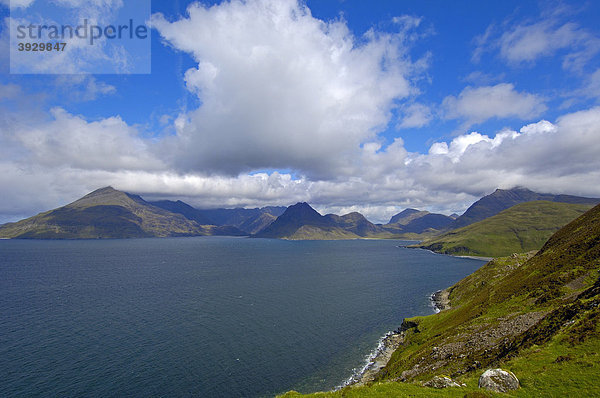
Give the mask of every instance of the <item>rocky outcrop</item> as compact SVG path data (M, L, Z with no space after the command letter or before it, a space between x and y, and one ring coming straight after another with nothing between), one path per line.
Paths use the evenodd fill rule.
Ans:
M497 368L498 369L488 369L479 377L479 388L483 388L491 391L504 393L511 390L515 390L519 388L519 381L515 375L512 372Z
M443 290L439 290L432 294L430 298L435 312L437 313L441 311L446 310L451 308L449 297L449 289L445 289Z
M465 387L467 384L460 384L447 376L434 376L432 379L422 385L426 387L439 388L437 389L452 387Z

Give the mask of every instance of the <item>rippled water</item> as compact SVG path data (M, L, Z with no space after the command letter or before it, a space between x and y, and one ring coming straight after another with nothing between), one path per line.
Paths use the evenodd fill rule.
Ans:
M290 241L213 237L192 238L76 241L0 241L0 396L47 396L244 397L269 396L293 389L306 392L333 388L351 375L385 332L397 328L404 317L432 313L427 296L433 291L449 286L482 265L480 261L436 255L426 251L398 248L399 241Z

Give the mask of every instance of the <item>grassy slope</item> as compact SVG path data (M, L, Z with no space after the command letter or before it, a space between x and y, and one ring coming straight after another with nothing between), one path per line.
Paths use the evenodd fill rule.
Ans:
M447 233L422 243L420 247L442 253L457 255L470 255L496 257L534 250L538 250L551 235L566 224L590 209L593 205L583 204L571 204L542 201L536 201L518 204L487 219Z
M137 196L124 193L108 187L95 191L72 203L57 209L45 212L18 222L6 224L0 227L0 237L9 238L70 239L122 238L157 237L206 234L207 228L203 227L179 214L172 213L149 204Z
M600 396L600 270L600 206L597 206L555 233L537 254L531 258L532 253L496 259L449 289L452 308L435 315L407 319L404 324L414 326L407 330L403 347L395 352L388 364L380 374L377 382L367 386L311 395L316 397L463 396L468 393L480 392L477 386L478 378L485 368L500 367L513 371L521 381L521 389L506 395L524 397ZM438 390L418 386L435 375L447 375L466 383L467 387ZM285 397L293 397L301 395L290 391ZM486 396L507 396L500 394L494 395L486 392Z

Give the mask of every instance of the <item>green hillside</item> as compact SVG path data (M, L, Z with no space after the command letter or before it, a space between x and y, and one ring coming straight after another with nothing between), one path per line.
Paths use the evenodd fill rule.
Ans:
M197 222L186 217L152 205L144 201L141 197L116 190L111 187L106 187L97 190L72 203L57 209L45 212L21 221L0 226L0 238L37 239L88 239L111 238L130 238L184 236L224 234L240 235L240 231L230 227L220 227L209 225L201 225Z
M440 236L422 242L418 247L445 254L496 257L540 249L549 237L559 229L592 207L590 204L572 204L543 201L535 201L518 204L491 217L465 227L450 231Z
M450 225L450 229L458 229L493 216L517 204L534 201L546 201L576 204L586 204L592 206L600 203L600 198L590 198L567 195L558 195L546 193L537 193L525 188L516 188L506 190L498 189L492 193L483 197L474 203L460 216Z
M386 366L379 371L374 380L361 387L347 387L339 391L311 394L316 397L401 397L405 396L426 397L485 397L498 396L541 397L600 396L600 282L600 204L570 223L553 235L537 254L522 254L493 260L468 277L446 290L451 308L430 316L404 319L401 335L402 341ZM521 386L518 390L504 394L493 394L478 388L478 378L486 369L498 367L511 371L519 378ZM443 375L450 377L465 386L437 389L421 386L434 377ZM302 395L290 391L285 397L296 397Z

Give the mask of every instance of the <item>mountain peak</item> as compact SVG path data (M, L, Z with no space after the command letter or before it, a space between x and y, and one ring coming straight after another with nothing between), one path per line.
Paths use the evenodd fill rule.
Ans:
M107 186L96 190L69 204L68 207L85 207L97 205L114 205L125 206L130 204L133 200L127 193L117 190L110 186Z
M402 224L406 224L413 220L425 216L430 212L417 210L417 209L408 208L393 216L387 224L394 224L398 223Z
M306 202L299 202L295 204L288 207L288 209L311 209L315 210Z
M456 219L450 228L454 229L466 226L485 219L492 216L517 204L526 202L543 200L544 201L583 204L597 204L600 199L579 197L568 195L558 195L546 193L539 193L532 191L527 188L518 186L507 190L497 189L492 193L483 197L470 206L465 213Z
M352 212L342 216L342 218L346 219L359 220L366 220L366 217L362 214L358 212Z
M289 206L286 210L282 215L283 217L286 213L291 214L303 214L307 216L311 216L313 217L315 216L322 217L320 213L319 213L311 207L308 203L304 202L299 202L294 205Z
M90 196L95 195L108 193L115 192L121 192L111 187L113 186L107 186L95 190L84 196Z

